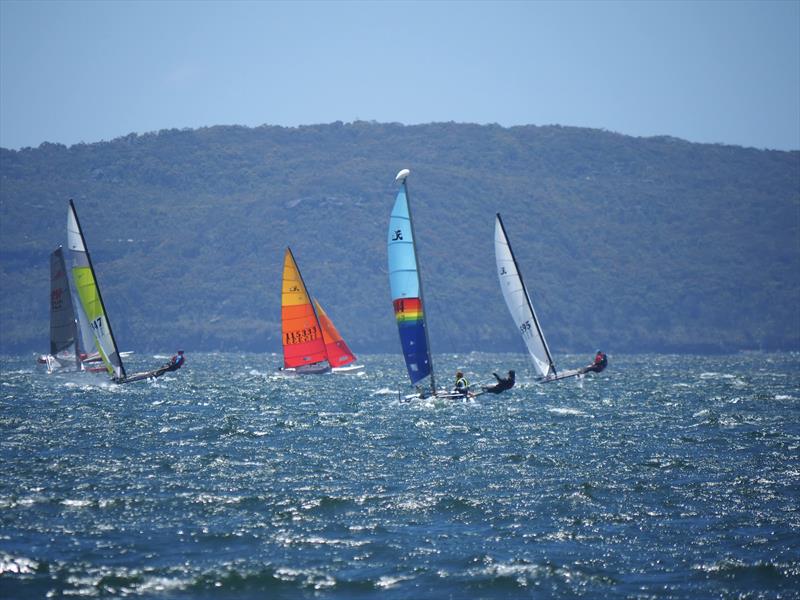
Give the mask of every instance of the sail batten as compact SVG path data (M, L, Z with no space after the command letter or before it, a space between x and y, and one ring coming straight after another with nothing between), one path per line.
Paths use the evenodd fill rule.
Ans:
M534 309L527 289L520 272L503 224L501 216L497 212L495 226L495 254L497 271L501 289L508 309L525 343L535 368L539 376L546 378L557 376L556 368Z
M73 201L70 200L67 229L68 245L72 261L72 271L74 284L82 307L88 320L95 344L110 375L120 382L126 378L126 373L104 305L91 260Z
M435 383L425 316L423 296L407 189L405 178L409 172L401 172L402 185L397 194L390 218L388 237L388 261L392 302L404 356L410 381L414 384L429 376L431 377L431 389L435 395Z

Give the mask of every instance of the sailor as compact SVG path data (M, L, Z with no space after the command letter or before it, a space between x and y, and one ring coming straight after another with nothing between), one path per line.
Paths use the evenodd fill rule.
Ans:
M455 392L459 393L466 397L469 395L469 382L464 376L463 372L457 370L456 377L455 388Z
M607 365L607 357L605 353L600 350L598 350L595 356L593 363L584 369L584 372L595 372L599 373L605 369Z
M498 394L511 388L515 385L515 370L508 370L508 378L502 378L496 373L492 373L497 380L497 384L490 386L485 386L482 391L490 393Z
M173 356L167 366L167 371L175 371L182 367L185 361L184 354L184 350L178 350L177 354Z

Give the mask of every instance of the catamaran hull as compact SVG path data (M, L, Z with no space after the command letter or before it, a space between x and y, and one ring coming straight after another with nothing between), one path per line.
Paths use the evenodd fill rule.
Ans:
M280 369L280 371L288 374L299 375L316 375L325 374L331 372L331 367L328 365L313 364L315 365L305 365L298 367L284 367Z
M548 383L573 377L585 375L589 373L598 373L604 370L605 367L598 368L592 365L586 367L564 371L560 372L557 376L548 378L542 378L538 380L538 383Z
M441 400L450 401L454 400L461 401L466 401L482 394L479 392L465 396L461 393L447 390L438 390L435 395L427 391L420 393L409 394L403 397L403 402L410 402L416 400Z
M144 380L153 379L160 377L170 371L169 366L165 366L146 372L136 373L128 376L123 379L114 380L115 383L122 384L126 384Z
M539 383L549 383L569 378L583 375L584 373L583 369L574 369L560 372L558 375L545 378L541 378L536 381Z
M344 374L361 372L365 369L364 365L349 365L342 367L335 367L331 369L331 372L335 374Z

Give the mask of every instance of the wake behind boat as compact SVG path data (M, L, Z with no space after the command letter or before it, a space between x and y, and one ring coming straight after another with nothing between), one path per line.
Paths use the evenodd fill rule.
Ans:
M583 375L589 372L600 372L607 366L607 356L598 350L594 363L582 368L558 371L549 349L531 300L506 233L500 213L496 213L495 230L495 251L496 265L501 289L508 309L525 343L537 374L539 382L544 383Z
M68 245L72 260L72 274L80 304L88 320L96 348L106 368L114 383L122 384L159 377L167 372L176 370L183 365L183 352L179 351L180 360L175 359L168 364L149 371L127 374L107 314L83 232L79 221L74 203L71 199L69 203L67 227Z

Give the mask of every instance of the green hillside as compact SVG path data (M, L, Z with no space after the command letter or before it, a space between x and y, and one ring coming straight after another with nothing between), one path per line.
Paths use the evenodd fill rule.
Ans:
M117 338L124 349L171 351L175 349L278 351L280 338L280 281L284 248L292 246L306 282L356 352L400 352L389 293L385 245L397 171L408 166L432 348L436 351L521 350L522 345L503 303L493 265L493 216L501 212L552 350L591 353L599 346L611 352L800 349L800 153L690 143L671 138L634 138L604 131L552 126L501 127L446 123L415 126L358 122L299 127L218 127L127 136L108 142L0 151L0 352L46 350L48 343L49 252L65 240L67 200L75 200Z

